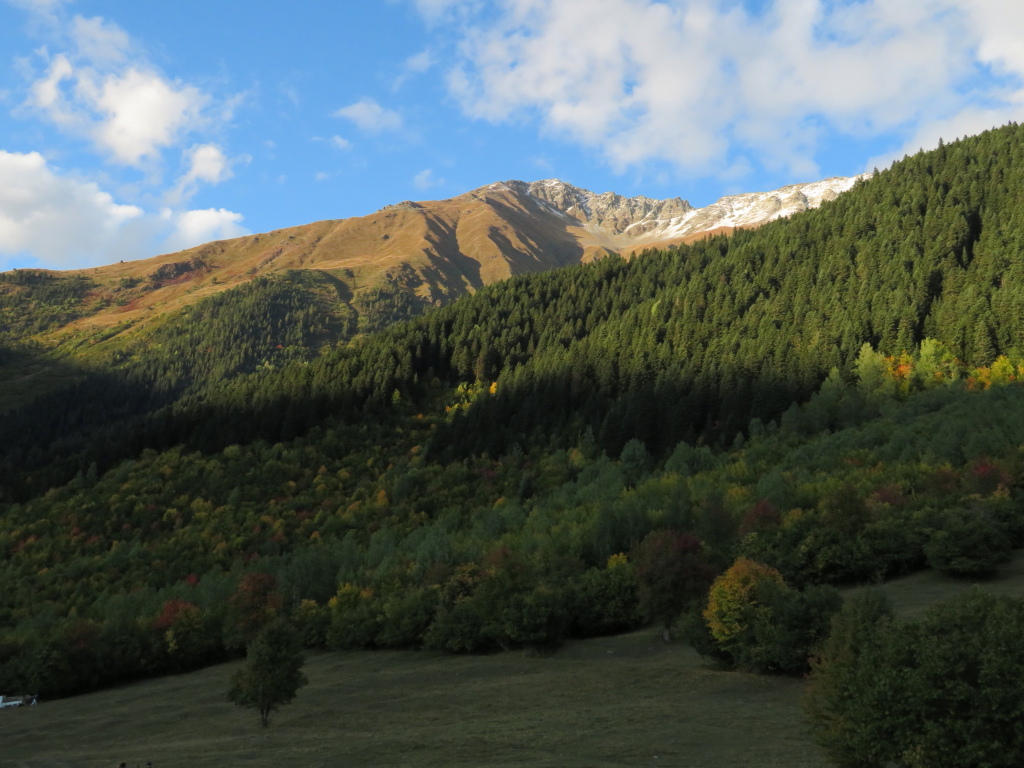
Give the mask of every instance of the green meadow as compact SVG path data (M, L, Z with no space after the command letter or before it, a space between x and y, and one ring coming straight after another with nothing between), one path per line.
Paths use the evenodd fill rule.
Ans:
M664 644L655 628L617 636L569 642L551 656L529 656L520 652L461 657L424 651L310 653L305 670L310 681L293 704L276 712L268 729L260 729L256 713L230 705L223 696L237 662L5 712L0 716L0 766L7 768L62 768L145 764L150 759L155 768L234 766L530 766L607 768L642 766L819 768L828 764L811 738L800 705L803 683L796 679L747 674L719 669L682 644ZM928 571L883 584L902 618L918 617L929 606L974 586ZM997 594L1024 595L1024 554L1019 553L995 578L978 585Z

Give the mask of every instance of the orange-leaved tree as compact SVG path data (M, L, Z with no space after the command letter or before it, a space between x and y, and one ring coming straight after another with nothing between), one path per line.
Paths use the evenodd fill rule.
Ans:
M831 586L814 586L799 590L788 587L778 570L746 558L740 558L711 586L707 609L702 613L716 648L698 650L724 656L738 666L754 671L793 674L800 674L808 671L810 658L827 634L831 617L842 603L839 593Z
M712 635L722 649L728 651L748 627L750 611L756 604L756 594L760 586L768 582L784 585L783 577L778 570L741 556L735 563L715 580L710 589L707 606L703 614Z
M243 576L235 592L229 597L227 606L228 614L225 635L226 642L231 645L240 646L251 642L267 624L279 615L283 606L283 599L278 589L277 577L272 574L260 572L250 572Z

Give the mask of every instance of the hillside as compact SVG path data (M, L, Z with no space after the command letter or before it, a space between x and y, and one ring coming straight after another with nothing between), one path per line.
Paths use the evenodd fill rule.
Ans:
M631 254L645 248L659 248L738 227L751 227L819 205L851 187L857 179L831 179L769 192L730 196L700 210L679 199L624 198L611 192L598 195L556 180L496 183L447 200L397 203L367 216L314 223L226 241L215 242L173 254L81 271L0 275L0 327L12 338L34 338L49 344L76 336L87 336L108 329L122 334L144 326L155 317L176 312L202 299L262 277L307 269L330 280L338 301L354 314L372 313L373 294L401 294L411 315L515 275L533 273L589 261L614 253ZM40 318L38 298L22 290L31 279L48 281L50 294L60 292L64 311ZM362 323L361 330L375 330L379 325L373 318ZM33 322L26 324L25 313L33 314Z
M427 314L339 344L321 343L333 332L303 298L318 291L329 304L331 281L309 269L253 280L147 329L146 344L113 346L88 361L62 357L71 385L0 416L3 497L0 501L0 601L0 687L65 694L230 659L244 646L244 627L268 613L287 613L312 648L423 648L460 652L556 648L563 640L624 631L655 618L647 574L659 539L688 545L702 575L722 571L742 555L777 569L789 588L870 582L933 566L993 568L1024 540L1021 516L1024 346L1021 202L1024 198L1024 130L1011 126L908 158L815 211L628 260L613 257L502 281ZM70 295L44 281L37 288L57 322Z

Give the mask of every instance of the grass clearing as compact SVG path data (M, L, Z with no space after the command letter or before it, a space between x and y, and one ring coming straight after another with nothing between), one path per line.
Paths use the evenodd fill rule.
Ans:
M858 587L854 589L879 588L891 599L896 615L902 619L915 619L920 617L933 605L969 591L976 586L997 595L1006 595L1016 598L1024 598L1024 550L1017 550L1010 561L1002 565L993 577L986 579L962 579L946 576L934 570L926 570L890 581L876 587Z
M234 766L427 766L585 768L664 766L695 768L824 768L828 763L810 737L800 705L802 681L718 670L685 646L664 644L655 628L619 636L571 642L551 657L529 658L520 652L481 656L453 656L421 651L392 651L310 654L305 671L311 682L292 704L276 712L268 729L260 729L256 712L237 708L224 700L229 678L241 662L0 713L0 768L70 768L153 763L154 768ZM927 571L882 584L902 618L919 617L929 606L972 588L974 583ZM993 593L1024 596L1024 552L1019 552L993 579L977 583Z
M259 729L257 713L230 705L223 697L236 663L2 713L0 720L0 767L55 768L144 764L151 759L155 768L222 766L520 766L581 767L644 766L821 768L826 763L809 736L799 705L801 681L728 672L710 668L690 648L663 644L656 630L646 630L616 637L573 642L551 657L528 658L521 653L460 657L423 652L311 653L305 671L311 682L292 704L276 712L268 729Z

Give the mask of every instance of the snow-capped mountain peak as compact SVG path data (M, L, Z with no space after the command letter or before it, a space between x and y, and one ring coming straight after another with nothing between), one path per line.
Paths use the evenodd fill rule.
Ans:
M774 191L749 193L727 196L704 208L695 208L679 197L657 200L643 196L627 197L611 192L598 194L555 179L527 182L513 180L489 185L489 190L507 190L529 199L537 206L551 210L592 232L611 238L620 245L654 243L668 240L689 238L702 232L724 228L755 227L772 220L817 207L853 187L859 180L868 178L870 173L852 177L836 177L814 182L790 185Z

